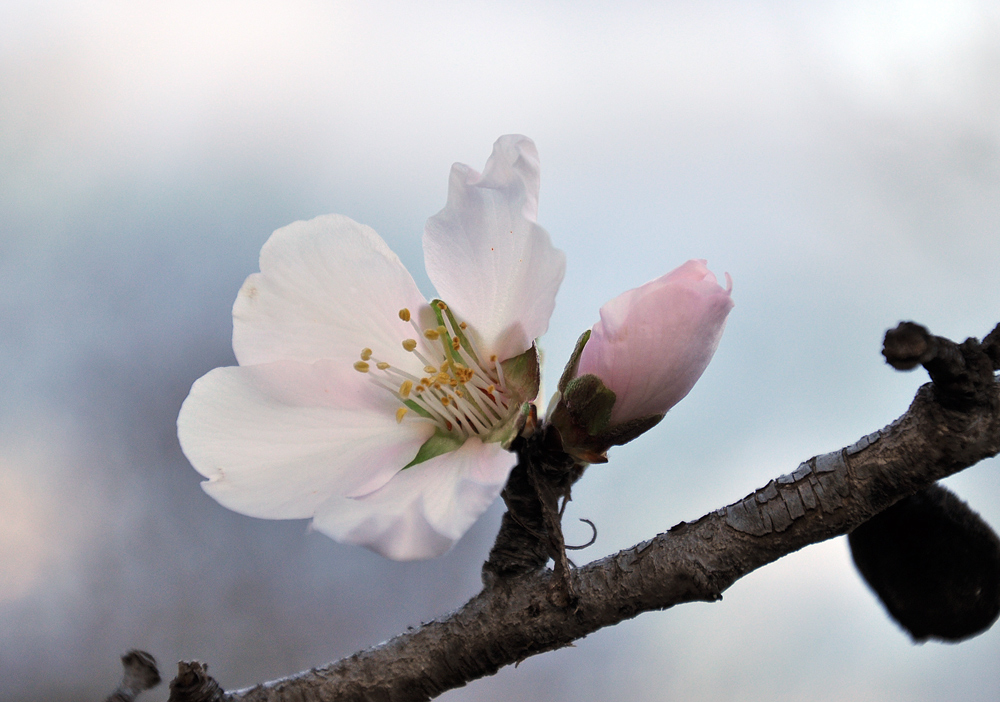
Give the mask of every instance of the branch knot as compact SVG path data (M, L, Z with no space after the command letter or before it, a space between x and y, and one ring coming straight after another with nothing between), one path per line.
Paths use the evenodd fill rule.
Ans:
M887 331L882 352L888 363L898 370L910 370L921 364L928 372L932 381L936 401L946 408L962 411L985 405L995 407L998 398L993 390L996 380L993 372L1000 367L1000 324L981 343L973 337L959 344L943 337L931 335L925 327L911 322L902 322L894 329Z
M178 665L178 674L170 684L171 693L168 702L223 702L226 693L212 677L208 675L208 665L197 661L180 661Z

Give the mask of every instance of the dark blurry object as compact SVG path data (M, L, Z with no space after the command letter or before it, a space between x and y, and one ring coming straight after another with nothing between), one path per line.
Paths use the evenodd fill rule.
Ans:
M855 565L890 613L919 643L931 638L958 641L981 633L990 627L1000 614L1000 539L986 522L964 502L942 486L936 484L899 502L860 526L850 534L849 540Z
M124 672L122 681L117 689L107 698L106 702L133 702L139 694L158 685L161 681L155 660L151 654L140 650L131 650L121 657Z

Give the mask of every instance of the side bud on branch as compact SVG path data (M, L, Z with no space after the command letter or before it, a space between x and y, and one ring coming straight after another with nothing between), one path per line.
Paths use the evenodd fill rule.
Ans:
M727 288L722 288L703 260L691 260L664 276L626 292L602 306L599 322L581 337L559 383L558 392L548 420L559 429L565 450L583 462L606 462L605 452L612 446L627 443L657 424L669 409L686 396L711 361L722 335L728 314L733 307L731 278L726 274Z

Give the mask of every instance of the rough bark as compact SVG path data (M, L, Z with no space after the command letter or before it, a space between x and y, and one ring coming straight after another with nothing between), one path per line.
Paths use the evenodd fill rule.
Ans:
M319 668L236 692L224 692L199 662L182 662L170 689L172 702L368 700L395 702L426 700L536 654L563 647L592 632L643 613L693 601L713 601L741 577L802 547L847 533L892 504L939 480L1000 452L1000 389L993 371L1000 369L1000 325L981 344L974 339L958 344L933 336L920 326L906 322L887 334L883 354L895 368L909 368L922 364L934 381L921 387L907 412L889 425L840 450L814 457L744 498L690 523L681 523L643 543L568 572L574 598L568 607L561 581L539 564L546 549L527 538L528 557L509 570L523 571L523 563L534 563L538 569L511 575L491 558L484 572L485 589L458 610L379 645ZM536 503L528 506L535 526L520 530L514 518L510 527L524 543L526 535L545 541ZM530 489L532 481L524 480L511 491ZM519 502L516 495L509 495L508 504Z

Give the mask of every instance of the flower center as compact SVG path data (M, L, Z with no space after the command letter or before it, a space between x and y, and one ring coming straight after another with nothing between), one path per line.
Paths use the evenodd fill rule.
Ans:
M401 423L409 412L434 421L440 429L463 437L482 436L488 433L509 415L509 403L502 368L495 355L486 358L479 352L467 331L467 323L458 321L442 300L432 300L431 306L438 324L431 328L421 329L406 308L399 310L399 320L410 325L415 332L415 338L404 338L401 343L405 351L412 355L413 363L406 368L399 368L377 359L371 348L361 350L360 360L354 363L355 370L368 374L374 383L394 395L401 404L396 411L396 421Z

